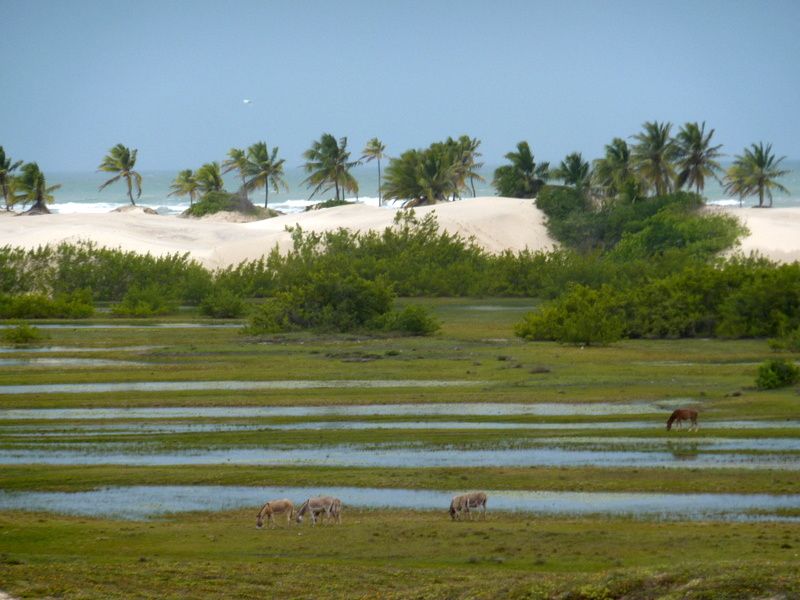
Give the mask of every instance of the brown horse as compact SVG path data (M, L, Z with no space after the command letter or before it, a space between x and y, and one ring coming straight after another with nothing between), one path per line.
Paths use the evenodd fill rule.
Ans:
M256 524L258 528L262 528L263 526L265 515L267 518L268 525L275 524L274 515L285 513L287 518L287 525L291 525L291 520L294 513L294 505L290 500L286 499L268 501L261 509L258 514Z
M472 514L469 509L476 509L480 508L482 517L485 521L486 515L486 511L487 495L483 492L474 492L466 494L454 496L451 501L449 511L452 520L460 519L462 514L466 513L472 520Z
M698 427L697 421L698 417L698 412L695 410L683 408L685 409L677 409L673 411L666 424L666 428L668 431L672 429L673 422L677 422L678 428L682 428L683 422L686 421L691 421L691 430L696 430Z

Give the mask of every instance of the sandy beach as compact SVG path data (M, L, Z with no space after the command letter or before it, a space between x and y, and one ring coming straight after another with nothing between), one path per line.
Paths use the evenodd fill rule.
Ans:
M287 215L271 219L244 223L215 219L193 219L147 214L138 210L103 214L59 214L36 216L15 216L8 214L0 215L0 245L27 248L89 239L102 246L156 255L188 252L190 256L209 268L219 268L262 257L277 245L283 251L291 246L291 238L285 227L300 225L304 230L320 232L344 227L352 231L381 230L392 225L396 210L362 205L352 205L316 211ZM557 245L547 232L544 215L531 200L496 197L482 197L415 209L420 217L434 211L441 228L453 234L474 238L477 244L491 252L552 249ZM785 262L800 260L800 208L755 209L747 208L715 208L710 210L723 210L740 218L751 233L742 240L739 250L746 254L756 252L774 260Z

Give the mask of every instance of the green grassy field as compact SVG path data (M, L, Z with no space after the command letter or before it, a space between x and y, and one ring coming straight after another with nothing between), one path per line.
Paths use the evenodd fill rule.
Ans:
M143 453L239 448L415 445L426 448L531 448L557 437L566 444L635 449L643 442L660 449L671 439L678 449L723 438L729 440L793 440L800 434L795 425L800 397L796 389L761 392L753 388L758 363L773 356L765 340L628 340L603 349L521 342L512 335L513 324L534 304L529 299L403 300L431 305L444 326L432 339L297 334L258 339L244 337L235 329L90 329L71 327L48 330L46 345L67 348L50 352L5 352L0 358L102 358L138 363L110 366L0 365L0 385L159 381L364 380L457 380L465 384L451 387L332 388L309 389L0 394L0 409L297 406L441 403L584 403L587 412L563 415L437 416L214 417L78 420L0 419L0 451L130 448ZM0 590L27 598L705 598L800 597L800 524L793 522L666 521L602 516L549 516L491 511L487 522L451 522L444 511L346 510L343 526L255 530L255 505L249 510L175 514L142 521L81 517L50 513L0 511ZM797 469L739 468L694 468L689 460L684 469L649 467L414 467L385 468L305 465L269 466L230 464L141 466L11 464L0 466L0 491L78 491L110 486L149 485L338 486L448 490L468 489L618 492L799 494ZM669 412L591 415L592 403L690 405L700 408L700 431L664 431ZM163 433L85 431L74 427L144 423L257 426L256 430ZM422 429L269 429L270 425L306 423L310 421L431 422ZM713 422L764 421L764 427L713 429ZM483 423L487 429L437 429L435 422ZM501 429L492 423L563 425L552 429ZM175 318L143 323L203 321L189 310ZM633 429L610 426L629 421L643 422ZM796 464L795 451L775 451ZM569 425L595 423L587 429L569 429Z

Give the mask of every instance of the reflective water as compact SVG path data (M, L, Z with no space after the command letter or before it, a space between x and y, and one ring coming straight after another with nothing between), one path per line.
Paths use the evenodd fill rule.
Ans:
M632 422L595 424L583 423L523 423L448 421L308 421L293 423L264 423L258 424L199 422L155 422L77 423L58 422L50 424L0 426L0 436L21 438L81 436L166 435L170 434L260 431L387 430L466 430L613 430L654 428L661 429L661 422ZM592 437L544 438L526 440L525 444L550 445L652 445L677 444L701 446L705 449L728 450L800 451L800 438L773 438L741 439L699 438L692 435L681 437L675 436L669 439L618 437L606 438ZM704 430L733 429L734 422L707 425Z
M0 510L44 511L77 515L131 519L145 519L171 513L190 511L220 511L252 507L253 525L258 507L271 498L288 497L298 504L310 496L323 493L337 496L343 501L345 523L348 507L417 509L442 511L442 519L447 519L446 510L452 495L465 490L448 491L336 487L318 488L298 487L185 486L136 486L99 489L85 492L0 492ZM550 515L583 514L623 515L667 519L702 519L739 521L754 520L797 520L773 514L753 515L753 511L774 512L779 510L800 508L800 495L732 494L590 493L567 492L488 491L488 511L519 511Z
M0 367L17 366L46 367L74 367L137 366L147 365L151 363L108 359L70 358L0 358Z
M161 391L235 390L284 389L353 388L439 387L479 385L485 382L430 380L289 380L267 381L234 381L179 381L61 384L9 385L0 386L0 394L94 393L106 393L136 391L150 392Z
M172 323L150 324L132 324L74 323L40 324L34 323L35 327L39 329L184 329L205 328L218 329L239 328L243 327L241 323L206 324L202 323ZM5 329L16 327L16 325L4 324L0 324L0 329Z
M81 347L59 346L28 347L23 346L15 347L0 347L0 354L35 353L67 353L100 352L142 352L160 348L162 346L130 346L108 347Z
M661 414L683 404L689 400L680 398L660 402L618 403L495 403L432 404L428 403L306 406L197 407L107 408L75 409L10 409L0 410L0 420L15 419L58 419L73 420L96 419L240 418L277 417L334 417L395 415L400 416L521 416L525 415L542 416L597 416L604 415ZM442 382L446 385L468 385L470 382ZM402 386L402 382L367 382L373 384L380 383ZM349 387L355 387L362 382L321 382L326 383L350 383ZM285 382L228 382L233 383L254 383L279 384ZM592 423L588 427L596 427L608 425ZM0 386L5 387L27 387L23 386Z
M247 465L314 465L368 467L476 467L575 466L612 467L722 468L800 470L800 455L768 454L715 453L699 446L690 449L678 443L668 450L643 451L637 450L589 450L539 447L468 450L447 448L429 448L377 444L368 446L345 445L284 448L280 447L215 449L194 451L148 452L142 447L126 451L114 445L93 446L82 449L34 450L0 449L0 464L94 465L101 464L157 466L164 465L238 464Z

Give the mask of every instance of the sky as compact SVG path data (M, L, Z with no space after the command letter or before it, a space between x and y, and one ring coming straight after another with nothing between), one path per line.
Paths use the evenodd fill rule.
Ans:
M0 0L0 74L0 144L14 160L37 161L44 171L95 171L108 149L119 142L138 150L138 170L175 170L223 160L228 150L261 141L278 148L288 167L303 164L302 153L325 132L347 139L355 157L372 136L382 139L390 156L462 133L480 139L485 163L499 165L520 140L528 141L538 160L559 161L573 150L595 159L614 137L630 138L648 121L705 122L730 157L755 142L771 143L777 155L800 160L800 0L672 0L515 1L511 0L392 1L142 0Z

